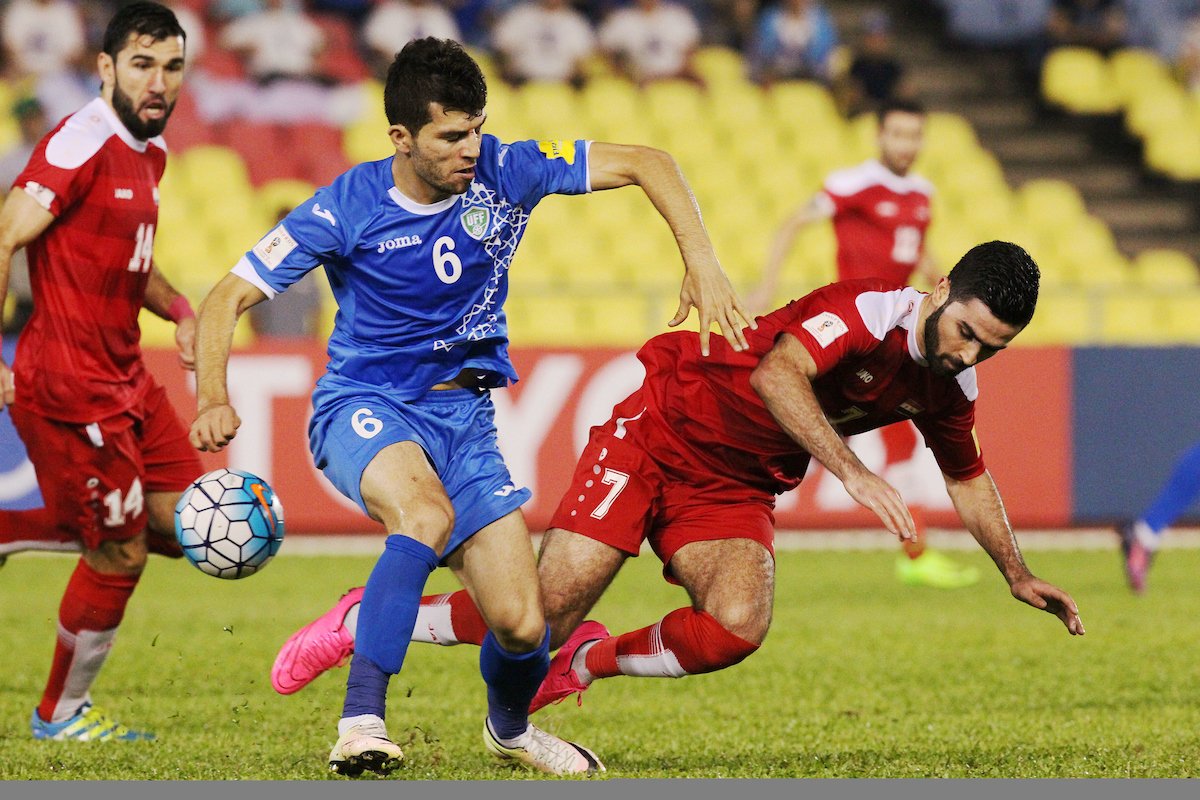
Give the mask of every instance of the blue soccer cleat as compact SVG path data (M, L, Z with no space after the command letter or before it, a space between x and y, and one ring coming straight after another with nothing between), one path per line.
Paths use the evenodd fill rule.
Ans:
M31 717L31 729L34 740L67 741L150 741L156 738L153 733L132 730L114 720L103 711L89 703L84 704L74 716L60 723L49 723L42 720L35 708Z

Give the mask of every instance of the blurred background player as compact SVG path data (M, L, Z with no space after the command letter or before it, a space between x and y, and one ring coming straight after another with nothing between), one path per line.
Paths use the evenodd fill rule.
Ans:
M716 320L735 350L745 349L739 303L710 243L693 196L670 155L648 148L575 141L523 141L505 145L483 132L488 87L477 63L451 40L427 38L408 43L394 59L383 94L394 156L357 165L293 211L246 254L206 298L200 312L197 413L191 439L200 450L218 451L234 437L241 421L229 403L226 370L235 322L246 309L281 292L319 265L324 265L340 309L329 342L330 362L314 393L310 440L315 463L338 489L387 529L385 548L368 579L357 618L360 645L351 664L337 741L328 759L331 770L346 775L390 771L404 757L384 723L389 680L401 671L425 582L439 563L449 566L489 622L479 662L489 696L483 736L488 751L501 759L559 775L603 770L593 752L530 725L527 708L549 665L549 633L542 612L534 555L520 508L531 494L514 484L497 444L490 390L515 382L504 313L509 265L534 207L546 196L640 185L675 233L686 269L674 326L682 322L694 304L700 315L700 348L709 352L708 330Z
M19 342L12 371L0 361L0 407L7 404L36 471L46 510L6 513L39 516L80 542L83 551L59 607L57 643L45 692L30 721L36 739L130 741L154 737L128 729L91 704L89 690L110 651L121 618L147 560L147 523L156 531L173 531L173 507L180 493L202 470L182 424L142 362L137 317L142 306L177 323L177 340L185 366L192 362L195 322L189 305L153 267L152 253L158 210L158 184L165 168L166 150L161 135L179 94L184 66L185 36L172 12L156 3L132 3L110 20L97 61L102 95L62 121L38 145L0 211L0 307L6 290L12 254L26 246L35 308Z
M910 172L923 144L925 114L920 104L905 100L891 100L878 110L879 132L879 157L829 175L822 190L783 223L771 246L762 281L746 298L752 311L770 307L784 263L800 230L809 225L831 218L837 243L837 280L873 277L905 285L916 275L923 281L935 285L940 274L925 245L925 233L930 221L930 201L933 189L927 180ZM977 569L958 565L942 553L927 549L923 516L918 506L911 508L917 525L917 538L904 543L904 551L895 564L897 576L904 584L956 589L977 583L979 577ZM908 424L885 427L881 433L889 464L911 460L920 442L914 427Z
M1118 527L1127 580L1131 589L1138 594L1145 591L1148 571L1161 542L1162 535L1200 496L1200 443L1196 443L1184 453L1176 463L1166 483L1154 501L1134 520Z
M814 458L836 475L856 502L873 511L889 532L908 540L915 533L901 494L857 459L843 437L912 419L928 437L959 518L999 568L1015 598L1058 617L1073 636L1085 631L1069 594L1033 576L1026 566L973 432L978 385L974 367L1006 347L1029 324L1039 289L1039 269L1022 247L994 241L974 248L928 294L870 278L831 284L760 319L744 353L717 343L710 359L701 357L692 338L674 332L652 338L637 355L647 370L642 386L615 407L610 421L594 428L541 546L538 572L554 645L562 645L530 711L585 689L594 679L613 676L674 677L711 672L737 664L759 649L771 623L774 586L774 497L797 486ZM615 637L586 616L628 558L637 556L647 541L664 564L664 577L686 588L692 603L647 627ZM482 641L487 627L464 592L424 598L413 639L440 644ZM300 632L311 676L336 664L354 646L352 613L362 590L352 590L324 617Z

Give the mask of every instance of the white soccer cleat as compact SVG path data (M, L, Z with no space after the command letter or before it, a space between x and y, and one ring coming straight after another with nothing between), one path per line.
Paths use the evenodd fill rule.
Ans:
M483 735L485 746L492 755L502 761L556 775L592 775L606 771L604 766L592 751L575 743L564 740L530 724L524 741L520 746L506 747L499 742L491 727L489 720L485 719L485 725Z
M390 773L402 763L403 755L401 748L389 739L383 720L376 718L355 725L339 738L329 755L329 768L332 772L350 777L357 777L367 770L383 775Z

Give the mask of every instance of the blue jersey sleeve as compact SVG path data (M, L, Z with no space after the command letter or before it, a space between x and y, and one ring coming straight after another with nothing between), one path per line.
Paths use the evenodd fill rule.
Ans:
M270 288L269 296L283 291L314 268L348 253L353 246L347 220L342 218L340 206L331 187L321 188L312 198L298 206L248 252L244 259L260 281L251 281L265 289Z
M500 178L505 195L514 203L530 210L544 197L551 194L582 194L590 191L588 168L588 140L552 140L542 141L528 140L500 146L498 159Z

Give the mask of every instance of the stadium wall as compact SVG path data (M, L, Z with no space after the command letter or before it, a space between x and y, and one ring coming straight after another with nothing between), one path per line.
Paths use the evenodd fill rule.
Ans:
M1200 436L1200 415L1195 414L1195 376L1200 373L1200 349L1068 348L1015 348L981 367L977 432L990 469L1000 487L1013 522L1019 527L1057 527L1108 521L1129 515L1153 495L1177 453ZM230 363L230 392L244 425L225 453L203 455L207 467L230 465L254 471L272 483L284 502L290 532L355 533L373 527L313 466L306 442L310 391L327 358L319 343L290 344L264 344L234 353ZM523 380L509 390L495 393L501 444L517 481L533 490L535 498L526 508L532 530L546 526L591 426L606 421L612 406L641 382L641 367L631 352L614 349L516 349L512 355ZM958 524L929 451L917 446L915 458L890 459L879 432L856 436L850 443L867 465L898 486L909 500L923 504L933 525ZM787 528L876 528L873 516L855 506L836 480L816 466L799 490L779 500L778 525ZM0 507L31 507L40 503L33 474L6 415L0 415ZM194 408L194 381L178 367L173 350L149 350L145 355L151 370L166 387L176 408L188 419ZM12 342L5 342L5 358L11 363Z

